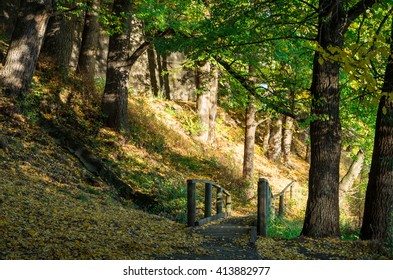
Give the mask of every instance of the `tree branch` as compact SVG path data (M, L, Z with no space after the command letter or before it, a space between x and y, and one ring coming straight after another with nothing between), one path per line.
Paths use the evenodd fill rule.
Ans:
M265 101L266 105L274 110L279 113L290 117L296 120L301 121L303 120L299 118L291 111L286 108L283 108L275 104L266 102L267 100L263 99L261 96L256 90L252 82L243 76L238 73L224 60L219 56L215 56L214 58L216 61L218 63L234 78L253 96L263 101Z
M377 0L361 0L350 9L349 10L347 14L346 22L344 26L346 28L348 28L354 20L358 18L361 14L365 12L370 8L371 8L373 4L377 3Z

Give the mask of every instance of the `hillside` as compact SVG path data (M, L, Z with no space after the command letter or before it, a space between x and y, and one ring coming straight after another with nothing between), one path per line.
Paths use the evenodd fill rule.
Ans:
M251 215L256 213L256 200L244 201L243 181L241 177L243 154L244 128L243 112L230 112L218 107L215 142L210 146L200 142L197 137L200 127L194 103L169 101L155 97L129 94L129 114L131 133L128 138L103 127L96 121L100 119L99 104L100 96L86 86L78 76L65 79L53 70L53 65L44 61L38 66L32 87L19 109L14 101L0 96L0 219L0 259L164 259L176 256L209 254L202 245L202 237L196 234L190 235L190 229L185 227L186 215L186 179L211 179L228 189L234 197L234 216ZM305 147L295 136L293 144L296 148L292 155L290 167L269 161L260 147L256 145L255 156L255 181L262 177L268 179L274 194L279 192L291 182L295 182L291 199L287 204L286 218L272 220L270 233L273 239L259 239L256 244L263 259L312 259L316 258L363 259L386 258L386 252L374 244L357 241L350 241L297 239L301 229L307 196L308 163L303 160ZM353 234L353 228L349 227L349 234Z
M190 237L184 225L175 221L185 221L185 181L189 178L203 178L213 180L233 191L235 195L239 194L242 153L242 129L223 109L219 111L216 143L212 146L205 146L194 139L197 123L192 104L171 102L153 98L132 96L129 103L132 134L129 140L103 128L94 131L94 127L86 133L75 126L77 135L88 148L135 190L153 196L157 204L141 207L156 215L144 213L139 205L120 199L114 189L104 181L87 170L80 160L61 146L36 120L40 114L34 106L26 106L22 115L11 100L2 97L0 104L0 174L1 182L0 203L1 211L0 222L2 239L0 247L1 259L30 259L34 258L55 259L82 259L153 258L174 253L189 253L195 251L200 240L196 236ZM299 168L290 169L269 163L259 150L256 159L256 169L259 174L269 179L274 190L278 191L292 180L297 180L299 192L303 195L307 169L306 163L295 159L294 163L299 164ZM64 108L56 108L41 116L56 123L65 125L72 116L77 123L88 126L78 114L77 108L72 114L63 112ZM41 110L45 112L52 105L49 93L41 97ZM253 212L255 207L248 208L237 203L235 211Z

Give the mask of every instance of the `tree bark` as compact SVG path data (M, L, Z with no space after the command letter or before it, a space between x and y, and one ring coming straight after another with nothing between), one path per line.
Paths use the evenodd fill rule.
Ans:
M282 144L282 116L280 115L273 119L270 128L271 128L270 133L269 145L268 154L269 159L278 162L281 160L282 148L281 150Z
M50 60L63 74L68 74L72 66L74 70L77 63L77 58L79 54L80 41L83 25L79 15L58 14L58 15L51 17L48 22L46 33L39 60Z
M165 54L161 55L159 55L157 56L159 75L160 87L164 90L166 99L171 101L169 77L168 72L168 60L167 62L168 56Z
M316 52L314 58L313 75L311 88L312 102L311 114L313 119L310 125L311 153L311 161L309 175L309 191L305 219L301 235L315 237L340 236L339 221L339 166L341 151L341 123L339 117L339 104L340 100L339 81L339 72L340 66L337 62L326 61L321 64L318 60L321 58L321 54ZM338 47L342 47L344 38L343 27L343 6L342 1L320 0L319 13L319 29L318 36L320 45L325 51L329 46Z
M292 143L293 127L294 121L291 117L285 116L285 121L283 131L283 140L282 145L284 164L289 165L290 165L291 149Z
M352 187L356 179L359 175L362 169L362 165L364 160L364 154L362 150L359 150L357 154L355 159L352 163L347 172L343 177L340 182L339 186L340 190L344 192L348 192Z
M121 23L125 28L122 34L115 33L110 38L108 56L106 79L106 83L103 96L102 109L104 116L104 124L109 127L128 136L129 132L128 109L128 86L129 74L131 65L127 61L130 47L131 17L128 15L120 18ZM115 0L113 6L113 13L119 16L122 14L128 14L131 10L132 6L130 0Z
M157 65L156 61L154 48L151 46L147 49L147 53L148 61L149 71L151 86L153 93L154 96L158 97L159 93L158 81L157 80L156 73Z
M213 67L212 72L212 77L210 93L210 98L209 119L209 129L208 138L207 142L211 144L215 141L215 129L216 125L217 109L217 104L219 85L218 69L215 67Z
M292 143L293 129L294 123L294 119L288 116L284 116L284 121L283 134L282 145L284 164L288 166L290 166L291 149ZM294 114L295 100L295 92L291 90L290 94L291 106L291 110Z
M198 138L203 142L208 143L212 143L214 140L214 134L216 117L217 105L218 79L218 70L208 62L203 61L197 63L196 75L195 81L197 93L197 109L199 118L202 125L202 129L200 133Z
M264 128L263 139L263 150L266 156L267 154L268 156L269 143L270 135L270 131L271 121L272 120L268 119Z
M392 21L391 50L391 54L389 57L385 75L383 90L383 95L380 100L377 116L375 134L374 147L366 194L364 214L360 235L361 239L389 240L393 240L393 146L393 23Z
M202 61L197 63L196 73L196 77L195 82L196 80L197 100L197 110L198 114L202 127L198 137L201 141L206 143L208 139L209 129L209 118L210 96L210 92L208 88L207 81L209 77L210 73L210 62Z
M247 180L252 180L254 172L254 154L255 140L255 136L257 125L255 117L257 109L254 102L249 102L246 109L245 132L244 152L243 171L243 178Z
M23 98L24 92L29 88L36 65L44 37L48 21L51 15L51 0L47 0L44 4L39 1L30 2L26 0L21 2L21 10L19 14L5 61L4 66L0 72L0 81L4 88L7 95L13 96L19 98Z
M80 50L79 58L77 68L77 72L84 76L86 81L90 83L94 83L96 72L98 41L100 30L97 11L100 6L100 0L91 0L87 1L88 7L85 16L84 26L82 36L82 40Z

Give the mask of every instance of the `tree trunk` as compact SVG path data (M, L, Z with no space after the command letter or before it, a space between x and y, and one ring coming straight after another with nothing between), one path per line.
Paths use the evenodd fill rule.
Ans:
M125 133L127 136L129 133L128 110L128 84L130 68L130 64L127 61L130 48L130 41L131 19L129 15L125 17L121 17L121 22L125 29L124 29L122 34L115 33L110 38L108 54L108 58L106 79L106 83L103 96L102 111L104 115L104 124L109 127L119 132ZM118 16L131 11L132 5L129 0L115 0L113 6L113 13Z
M364 160L364 154L362 150L359 150L356 156L348 170L348 171L343 177L340 182L339 187L341 191L348 192L352 187L356 179L359 175L362 169L362 165Z
M88 83L94 84L96 73L96 62L97 64L96 56L97 58L98 41L100 30L97 11L100 6L100 0L88 0L87 5L88 7L85 16L84 26L82 35L82 39L79 57L77 68L77 72L81 74Z
M270 133L269 145L268 154L269 159L278 162L281 160L282 148L281 150L282 144L282 116L280 115L273 120L272 121L270 128L271 128Z
M167 100L171 100L170 89L169 77L168 72L168 64L167 60L168 56L165 54L161 55L158 55L157 57L158 63L159 77L160 85L161 89L163 89L165 93L165 96Z
M282 141L282 145L284 164L288 166L290 166L290 159L291 153L292 139L293 133L294 119L289 116L285 116L284 118L283 137ZM291 90L290 94L291 108L291 112L294 113L295 101L295 92Z
M41 1L30 2L22 1L20 14L19 14L5 61L4 66L0 72L0 81L5 88L5 94L23 99L24 92L29 88L36 65L45 33L47 23L51 15L51 0L47 0L44 4L40 3Z
M209 129L209 119L210 97L210 93L207 82L209 78L210 74L210 63L205 61L197 63L196 73L196 77L195 82L196 80L197 100L197 110L199 118L202 128L200 133L198 137L201 141L206 143L208 139Z
M210 92L210 98L209 119L209 130L207 143L213 143L215 139L216 115L217 117L217 100L218 96L219 84L218 69L215 67L213 67L212 72L212 78Z
M247 105L246 111L246 115L245 138L244 147L243 170L243 177L247 183L246 196L247 201L253 197L254 197L253 183L254 169L254 159L255 137L257 125L256 120L256 113L257 109L255 103L251 101Z
M311 161L309 175L309 191L306 211L304 223L301 235L316 237L340 236L339 223L339 166L341 151L341 123L339 117L339 104L340 100L339 81L339 73L340 65L336 62L326 61L320 63L321 54L316 51L314 56L312 86L311 84L312 106L311 110L312 120L310 126L311 152ZM319 30L318 34L319 44L325 51L329 47L340 47L343 45L344 35L343 31L344 11L342 1L320 0L319 11Z
M362 226L360 234L361 239L393 240L393 146L393 24L392 22L391 54L389 57L385 75L385 79L383 89L383 95L380 101L377 116L375 134L374 147L365 202L365 206Z
M266 155L268 155L269 143L270 135L270 131L271 121L269 118L266 122L266 126L265 124L263 131L264 129L263 136L263 142L262 147L265 154Z
M80 16L74 15L59 14L59 15L54 16L49 19L44 41L39 60L48 59L62 72L66 74L69 72L71 65L75 65L77 56L79 55L80 38L82 26L80 22Z
M284 163L286 165L290 165L291 148L292 144L293 126L294 122L293 118L289 117L290 116L285 116L285 122L283 132L283 140L282 144Z
M149 68L149 72L151 87L154 96L158 97L159 93L158 83L156 75L156 71L157 67L154 48L153 46L150 46L147 50L148 64Z

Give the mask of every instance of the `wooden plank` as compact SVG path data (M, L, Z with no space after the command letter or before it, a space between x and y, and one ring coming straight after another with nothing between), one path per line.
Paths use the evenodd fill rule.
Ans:
M195 226L201 226L207 223L217 220L221 218L225 218L225 217L229 216L228 213L220 213L222 214L217 214L213 216L208 217L198 220L195 224Z

